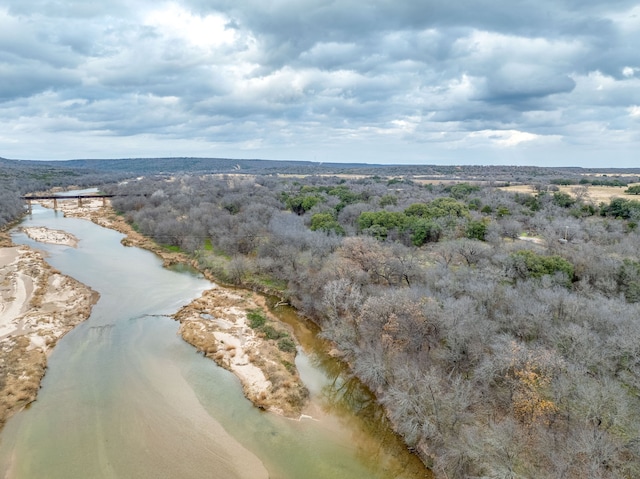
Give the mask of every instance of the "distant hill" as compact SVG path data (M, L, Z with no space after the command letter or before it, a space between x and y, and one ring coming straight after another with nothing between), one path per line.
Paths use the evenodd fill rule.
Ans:
M599 168L522 166L510 165L389 165L358 163L324 163L296 160L280 160L174 157L166 158L77 159L56 161L46 160L12 160L0 158L0 168L27 171L34 177L40 178L45 177L104 175L117 177L130 176L190 174L230 174L234 173L255 174L295 174L308 175L355 174L373 176L411 176L429 179L489 180L519 182L543 181L552 178L580 178L591 175L640 175L640 168L605 169Z
M146 175L151 174L206 173L251 173L258 174L281 173L291 173L312 174L316 172L328 173L365 168L386 168L382 165L373 165L354 163L342 163L338 164L318 163L308 161L210 158L175 157L177 158L141 158L119 159L80 159L60 161L4 160L10 162L14 161L22 166L61 168L106 172L121 172Z

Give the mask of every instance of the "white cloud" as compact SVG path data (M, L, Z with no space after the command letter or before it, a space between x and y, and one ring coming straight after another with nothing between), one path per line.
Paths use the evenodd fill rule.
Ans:
M169 150L175 155L241 156L250 148L252 156L308 158L326 150L325 160L382 162L423 161L431 157L443 161L485 161L515 152L541 165L562 151L562 158L593 158L612 148L635 167L640 80L636 46L640 41L639 8L627 2L585 4L579 11L549 0L516 11L497 0L478 11L471 2L435 2L429 10L411 0L358 2L226 0L121 1L88 4L80 0L6 0L0 15L0 156L27 158L32 157L143 156Z
M204 48L218 47L222 45L230 45L236 40L237 36L235 29L228 27L229 19L223 15L217 14L198 15L191 12L179 4L172 2L163 4L158 8L152 10L146 14L142 24L148 26L153 27L158 34L174 39L184 40L194 46Z
M500 147L514 147L525 142L531 142L540 139L540 135L530 133L516 130L504 130L500 131L492 130L483 130L470 133L467 138L474 139L487 139L492 143Z

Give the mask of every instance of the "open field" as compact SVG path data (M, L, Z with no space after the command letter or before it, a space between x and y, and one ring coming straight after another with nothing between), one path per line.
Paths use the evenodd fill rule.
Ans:
M585 198L597 204L601 202L607 202L616 197L626 197L630 199L638 198L634 195L628 195L623 192L629 187L635 184L631 184L628 186L619 187L607 186L576 185L564 186L558 186L559 191L570 194L575 197L577 191L582 191L586 188L586 193ZM502 187L499 189L514 193L525 193L532 194L536 192L531 185L515 185L517 186Z

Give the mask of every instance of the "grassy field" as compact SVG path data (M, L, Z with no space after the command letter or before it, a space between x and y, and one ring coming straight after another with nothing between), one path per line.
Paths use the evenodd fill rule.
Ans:
M597 204L601 202L609 202L612 198L619 197L626 197L630 199L637 199L637 195L628 195L623 192L629 187L589 186L591 185L581 186L572 185L574 186L559 186L559 191L570 194L575 197L577 191L580 191L584 188L586 188L586 194L585 199L589 200ZM533 194L535 192L531 185L518 185L516 186L502 187L501 189L506 191ZM633 184L628 185L633 187Z

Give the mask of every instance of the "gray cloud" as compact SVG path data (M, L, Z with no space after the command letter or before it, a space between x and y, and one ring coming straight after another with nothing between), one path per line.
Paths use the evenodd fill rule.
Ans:
M260 0L190 0L87 3L83 0L8 0L0 10L0 156L21 158L51 156L57 158L155 155L163 151L177 155L240 156L379 162L504 162L510 158L537 164L548 162L608 164L612 137L619 160L634 167L640 119L640 60L634 46L640 44L640 7L631 1L579 2L572 0L510 3L485 0L451 2L286 0L266 3Z

